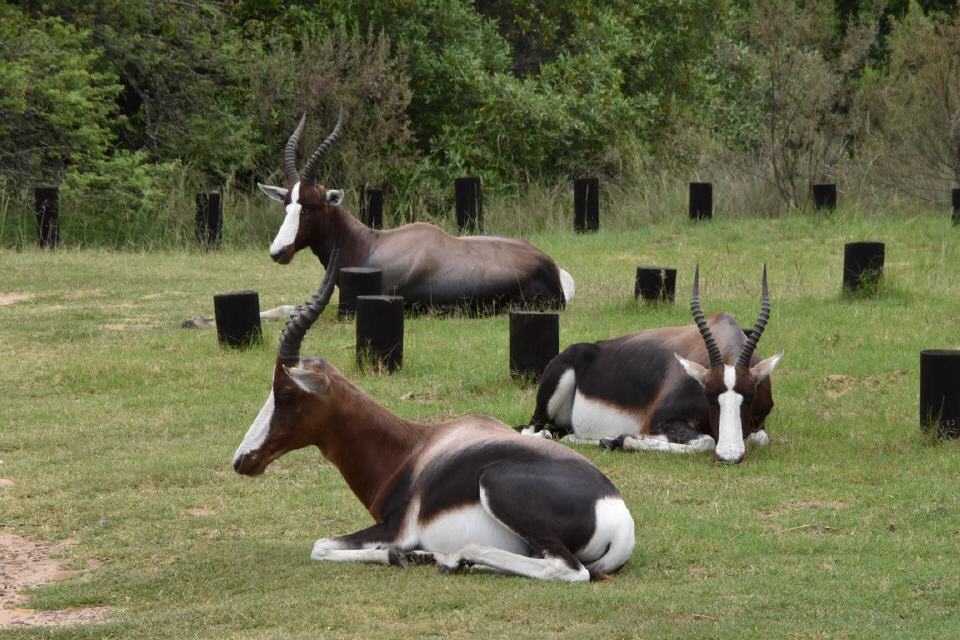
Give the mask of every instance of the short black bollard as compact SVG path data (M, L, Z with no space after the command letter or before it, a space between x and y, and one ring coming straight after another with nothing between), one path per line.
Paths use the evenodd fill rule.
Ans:
M35 211L38 233L38 246L48 248L56 248L59 243L59 198L58 187L52 186L36 186L35 191Z
M402 367L403 355L404 309L404 298L399 296L374 295L376 296L358 296L356 307L356 361L358 369L363 369L365 364L370 363L377 369L384 368L391 373Z
M960 188L953 188L951 192L952 207L951 220L954 225L960 224Z
M845 244L844 251L843 282L844 291L853 292L867 286L876 286L882 277L885 253L885 244L880 242L855 242Z
M483 225L483 211L482 188L480 178L475 176L464 176L455 179L455 191L456 223L459 232L469 231L475 233L482 233Z
M250 290L242 290L214 295L214 303L218 340L221 345L241 348L261 343L262 337L258 292Z
M920 424L925 431L936 427L938 437L960 437L960 350L923 350L920 355Z
M556 312L511 311L509 315L509 360L510 372L513 377L529 376L535 379L539 379L550 360L559 353L559 316Z
M837 191L836 184L830 183L824 183L822 184L813 184L811 188L814 205L815 209L822 210L835 210L837 202Z
M358 296L382 295L382 273L380 269L357 267L340 268L338 275L339 300L338 305L338 319L355 316L356 311L356 302Z
M634 297L650 301L663 302L673 302L675 298L675 291L677 270L672 268L658 267L643 267L637 266Z
M361 192L361 202L360 206L361 216L361 221L367 226L372 229L383 229L384 194L383 190L377 189L369 189L364 187Z
M593 177L574 179L574 230L578 233L599 231L599 178Z
M222 240L222 195L217 192L196 194L196 240L205 249L219 248Z
M689 218L693 220L712 220L713 200L712 183L704 182L691 182L689 185Z

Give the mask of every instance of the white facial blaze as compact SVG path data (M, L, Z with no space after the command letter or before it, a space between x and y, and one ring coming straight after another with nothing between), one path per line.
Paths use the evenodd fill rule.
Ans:
M267 399L254 421L249 428L242 442L235 453L233 460L234 466L242 456L261 447L267 437L275 407L273 390L272 389Z
M724 381L727 391L719 395L718 399L720 407L719 426L719 436L715 451L717 458L722 461L738 461L745 455L745 448L740 417L740 408L743 401L743 396L733 390L736 382L736 371L733 366L725 365L724 370Z
M290 203L285 207L286 215L284 220L270 248L270 254L275 255L280 254L288 246L294 243L298 232L299 226L300 214L302 207L299 202L299 197L300 183L298 182L293 187L290 194Z

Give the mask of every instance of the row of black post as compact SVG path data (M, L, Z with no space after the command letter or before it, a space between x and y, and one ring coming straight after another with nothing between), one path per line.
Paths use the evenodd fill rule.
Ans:
M457 229L461 232L483 232L483 198L480 177L464 176L455 180L455 204ZM196 238L199 245L209 250L222 246L223 219L223 200L220 192L196 193ZM577 233L599 231L600 217L600 183L597 177L575 178L573 193L574 214L573 227ZM39 186L35 188L35 206L39 246L53 248L59 244L59 193L57 187ZM364 187L361 191L360 204L360 220L370 228L382 229L384 225L384 190ZM689 186L689 217L693 220L710 220L713 215L713 184L706 182L691 182ZM837 201L836 184L814 184L811 189L816 209L834 209ZM952 190L952 209L951 218L954 224L960 223L960 187Z

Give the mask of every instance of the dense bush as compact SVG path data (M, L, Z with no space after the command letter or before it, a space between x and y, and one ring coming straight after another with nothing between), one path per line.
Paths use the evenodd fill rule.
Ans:
M280 181L280 149L302 112L309 115L301 153L308 153L329 131L341 106L347 115L344 136L321 167L322 181L346 189L350 207L364 186L383 186L395 220L445 219L452 204L452 178L467 172L482 176L489 197L497 201L565 192L570 177L595 172L605 177L607 199L643 199L645 208L661 203L663 216L688 177L723 179L741 192L727 196L743 213L803 207L812 181L831 179L887 202L900 161L927 179L923 189L944 191L960 177L958 118L958 29L953 2L895 0L879 13L868 0L839 0L835 3L788 0L581 0L519 4L510 0L337 0L233 0L227 3L94 0L0 0L0 243L22 243L30 237L32 184L61 181L71 217L64 228L66 242L144 247L189 243L193 191L223 188L238 207L233 228L257 237L274 223L275 211L254 198L256 181Z

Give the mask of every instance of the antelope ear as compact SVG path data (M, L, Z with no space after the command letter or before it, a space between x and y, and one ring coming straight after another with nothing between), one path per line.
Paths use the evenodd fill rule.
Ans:
M329 380L325 374L296 366L289 367L284 365L284 371L298 387L305 392L316 395L324 392L329 385Z
M762 381L771 375L784 354L782 350L779 353L756 364L750 370L752 375L756 377L758 382Z
M325 199L327 203L331 205L336 206L340 205L343 200L344 194L343 190L335 189L331 189L326 191Z
M285 202L288 192L286 188L258 183L257 185L260 190L270 198L279 202Z
M673 354L688 375L703 386L709 373L709 370L698 363L685 359L675 353Z

